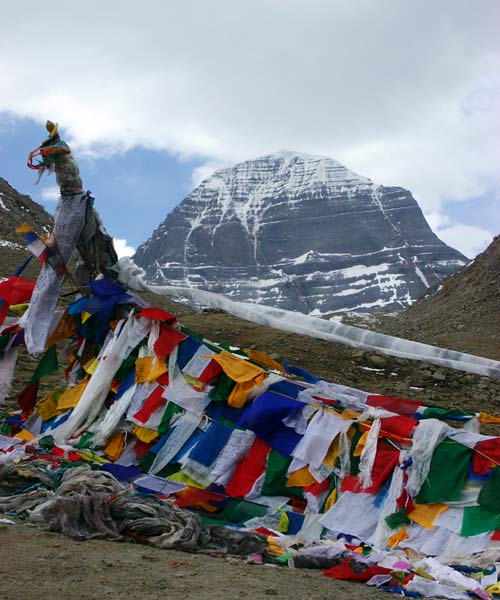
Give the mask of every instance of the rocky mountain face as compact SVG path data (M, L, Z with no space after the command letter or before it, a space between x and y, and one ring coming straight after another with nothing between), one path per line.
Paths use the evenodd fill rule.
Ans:
M16 233L16 229L22 222L26 221L40 234L47 233L52 223L52 218L43 207L32 200L29 196L20 194L4 180L0 177L0 278L10 277L16 269L30 254L27 250L22 236ZM39 269L39 264L37 260L33 259L28 269L23 275L29 278L36 276Z
M442 281L440 285L430 291L411 307L396 316L385 320L384 328L387 333L465 351L500 360L500 234L492 242L487 249L459 271Z
M376 185L370 180L354 173L333 159L288 152L280 152L218 171L199 186L172 211L134 256L136 263L145 269L148 282L196 287L227 295L235 300L255 302L311 314L322 314L341 310L384 311L404 308L412 303L430 287L465 264L468 260L462 254L443 243L431 230L411 193L403 188Z

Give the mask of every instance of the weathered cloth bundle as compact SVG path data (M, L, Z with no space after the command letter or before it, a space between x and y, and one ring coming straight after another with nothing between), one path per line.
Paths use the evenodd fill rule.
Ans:
M177 548L193 552L217 552L227 554L246 556L253 553L262 553L267 547L267 539L260 534L233 530L214 525L203 526L197 514L179 508L155 498L124 489L110 473L92 470L87 464L78 467L67 469L62 476L60 484L54 492L40 487L35 490L0 498L0 512L27 513L28 521L78 539L103 538L117 540L129 536L162 548ZM19 489L27 480L13 463L7 463L0 468L0 487L6 482ZM47 475L42 479L50 486L53 480ZM36 469L32 472L42 473L42 469ZM38 485L43 485L40 477Z

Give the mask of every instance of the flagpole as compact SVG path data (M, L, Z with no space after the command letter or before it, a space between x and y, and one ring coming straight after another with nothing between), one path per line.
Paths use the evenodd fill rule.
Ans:
M76 281L68 267L60 251L54 231L51 234L54 240L54 246L50 246L47 242L47 238L40 236L36 230L28 223L24 222L16 231L19 233L23 233L22 229L26 224L29 228L29 229L43 245L48 250L52 253L55 251L64 269L64 274L60 276L67 275L74 286L82 295L86 295L85 290ZM55 269L47 259L42 263L44 264L48 263L49 267Z
M60 258L66 273L73 284L84 297L86 294L85 290L78 284L73 276L66 263L60 251L55 234L55 232L52 233L55 242L55 246L59 257ZM42 239L43 244L44 243Z

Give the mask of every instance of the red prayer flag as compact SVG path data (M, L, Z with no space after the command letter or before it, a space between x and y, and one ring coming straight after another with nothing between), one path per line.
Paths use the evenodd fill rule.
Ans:
M2 305L0 308L0 324L2 324L7 314L9 306L19 304L28 301L31 297L35 286L35 282L27 280L21 277L14 276L0 283L0 297L3 301Z
M348 557L339 565L337 565L328 569L323 572L325 576L337 579L342 579L360 581L365 582L375 575L390 574L391 570L377 565L373 565L360 572L355 571L350 565L352 558Z
M160 334L153 347L155 354L159 357L164 357L169 356L172 351L176 348L178 344L187 337L183 334L162 324L160 327Z
M380 430L380 434L390 438L393 438L398 441L402 438L411 438L414 429L419 424L418 420L405 416L395 416L393 417L381 418L380 421L381 425Z
M172 315L166 311L159 308L152 307L148 308L144 308L142 311L135 315L136 318L141 317L162 321L168 324L172 324L176 321L176 317Z
M271 449L271 447L257 437L253 443L248 453L239 464L238 464L231 480L226 488L226 493L232 497L242 497L249 493L259 476L264 473L266 464L267 457Z
M383 408L389 411L405 416L413 416L422 403L414 400L378 395L371 395L367 397L366 403L367 405L379 408Z
M146 400L144 404L140 410L132 416L133 418L142 423L145 424L151 416L158 408L166 403L167 399L162 396L164 391L162 387L158 385L155 389Z
M500 437L495 438L479 442L475 445L472 457L472 467L475 474L483 476L487 474L493 463L500 464Z
M189 487L177 494L177 499L175 503L179 508L186 508L203 509L207 508L207 502L222 502L226 500L226 496L219 493L193 487ZM209 513L219 508L209 505Z
M30 413L33 409L35 405L37 398L40 383L38 379L36 382L27 385L23 390L19 396L17 402L23 413Z
M372 486L362 489L361 484L357 476L348 475L343 479L341 487L341 492L348 491L357 493L359 492L376 494L393 471L399 461L399 451L383 440L378 440L377 449L375 459L372 470Z
M199 376L198 380L205 384L209 384L219 376L222 371L222 367L220 366L218 362L212 359L207 366Z

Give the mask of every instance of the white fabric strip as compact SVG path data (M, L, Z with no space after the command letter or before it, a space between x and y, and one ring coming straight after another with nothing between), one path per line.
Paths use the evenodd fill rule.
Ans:
M243 319L290 332L317 338L398 357L423 361L476 374L500 378L500 362L468 354L382 334L360 328L284 310L256 304L235 302L223 296L199 289L170 286L154 286L146 283L144 279L144 271L128 257L122 257L118 263L119 279L131 288L137 290L145 290L161 295L186 299L192 303L222 310Z

